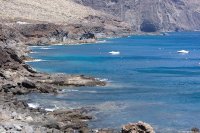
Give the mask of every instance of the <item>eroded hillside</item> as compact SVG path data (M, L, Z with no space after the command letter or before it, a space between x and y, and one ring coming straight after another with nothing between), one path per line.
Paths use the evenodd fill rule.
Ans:
M200 28L200 1L198 0L76 0L77 3L80 3L84 5L89 6L95 9L104 11L105 12L121 18L123 20L130 23L135 31L143 31L147 32L162 31L169 31L192 30L199 30Z
M0 16L1 18L16 19L25 19L41 21L45 21L53 23L67 23L72 22L79 21L85 17L89 16L90 15L100 15L100 13L88 7L85 7L81 5L75 3L69 0L20 0L1 0L0 9L1 11Z
M128 32L129 34L130 25L126 23L121 21L116 17L101 12L85 6L74 2L75 1L67 0L45 0L47 1L41 0L1 0L0 3L0 22L3 23L12 27L16 27L16 23L18 25L22 25L26 26L30 23L52 23L58 25L64 25L68 27L72 27L72 29L66 29L68 30L72 30L68 32L73 32L75 31L75 34L79 34L76 30L81 28L80 32L83 33L83 31L89 32L100 33L107 33L111 35Z

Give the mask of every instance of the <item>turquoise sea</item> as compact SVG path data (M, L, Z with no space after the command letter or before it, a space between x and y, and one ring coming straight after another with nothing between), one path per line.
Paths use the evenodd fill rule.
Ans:
M46 46L30 47L33 51L30 56L39 60L35 62L28 62L32 67L39 71L53 73L82 74L96 77L107 81L108 85L104 87L96 87L64 88L60 95L34 94L27 96L29 102L38 103L43 107L77 108L82 107L92 107L95 109L90 113L96 117L89 123L91 127L96 128L108 127L109 128L119 128L124 124L131 122L144 121L151 124L155 128L157 132L166 132L187 131L194 127L200 127L200 32L185 32L183 33L170 33L163 36L132 36L128 37L107 39L96 44L58 46ZM186 54L178 53L179 50L186 50L190 52ZM110 54L111 51L119 51L121 54L114 55Z

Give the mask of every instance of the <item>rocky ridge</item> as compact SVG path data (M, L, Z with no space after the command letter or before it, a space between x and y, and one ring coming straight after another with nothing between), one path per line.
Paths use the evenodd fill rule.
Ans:
M200 30L200 1L198 0L73 0L76 1L76 2L89 7L92 7L93 9L103 11L108 14L112 14L114 16L121 18L121 20L128 22L132 27L132 30L136 32L157 32L180 31L185 31L183 30L189 31Z

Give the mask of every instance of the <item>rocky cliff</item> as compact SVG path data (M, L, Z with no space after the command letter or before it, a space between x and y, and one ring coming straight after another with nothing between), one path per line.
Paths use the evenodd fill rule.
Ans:
M120 18L125 21L131 24L134 31L154 32L157 31L171 31L194 30L199 30L200 28L200 1L198 0L75 0L76 2L93 8L93 9L100 10L113 15Z

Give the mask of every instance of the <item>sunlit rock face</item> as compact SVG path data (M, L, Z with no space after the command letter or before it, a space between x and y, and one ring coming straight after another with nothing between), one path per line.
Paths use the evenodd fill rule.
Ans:
M132 25L132 29L136 31L150 32L163 31L170 31L193 30L199 30L200 28L200 1L198 0L76 0L76 3L77 2L84 5L89 6L95 9L100 10L118 17L123 20L128 22Z

